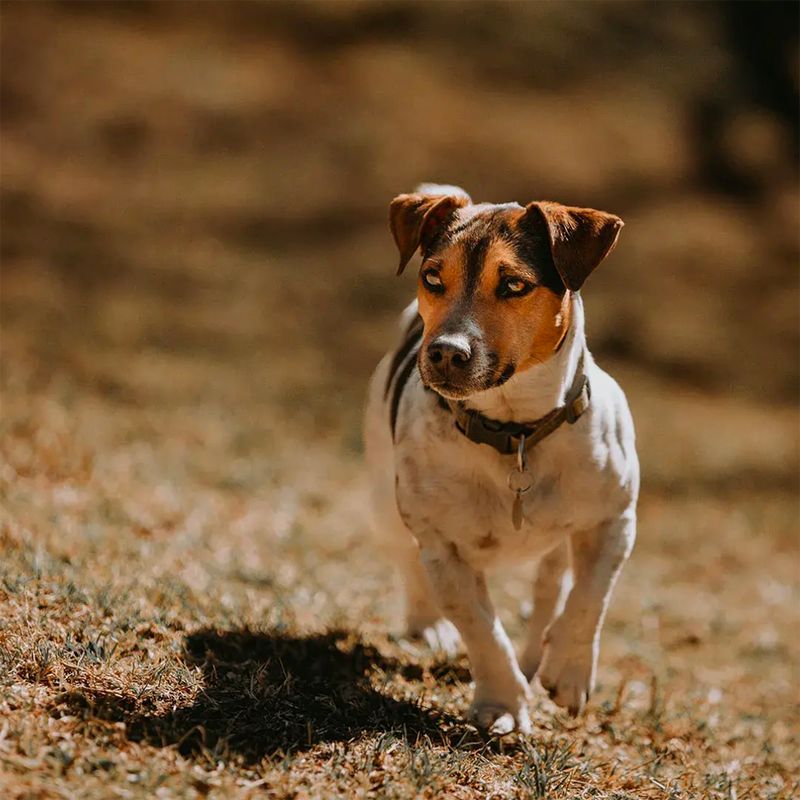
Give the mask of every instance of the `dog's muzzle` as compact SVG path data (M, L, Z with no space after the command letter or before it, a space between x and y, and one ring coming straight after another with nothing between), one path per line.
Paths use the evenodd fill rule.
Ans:
M490 371L479 341L475 340L463 333L444 333L439 335L424 347L420 361L421 373L425 384L446 397L461 398L483 388L487 375Z

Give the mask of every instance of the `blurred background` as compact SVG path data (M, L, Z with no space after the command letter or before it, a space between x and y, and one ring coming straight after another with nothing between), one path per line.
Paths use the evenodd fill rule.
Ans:
M80 637L110 636L116 649L98 678L70 672L68 685L112 685L136 709L187 704L197 689L174 663L184 629L245 627L305 631L336 625L372 636L383 652L398 652L384 634L400 625L400 596L385 591L386 569L361 551L366 532L360 420L366 382L377 360L394 342L397 314L414 294L414 269L395 279L396 255L386 221L390 199L424 181L457 183L481 201L549 199L618 213L626 222L618 247L585 287L589 343L600 364L617 376L633 407L643 469L639 543L617 589L604 636L600 695L616 708L624 692L630 732L661 703L646 687L661 687L665 713L676 715L702 770L717 768L703 752L724 753L759 786L786 786L797 687L800 292L798 285L798 12L792 2L339 2L3 2L1 66L2 411L0 425L6 642L18 636L20 687L57 686L47 670L31 673L41 639L71 670ZM519 603L528 597L528 570L498 588L511 633L520 634ZM598 728L585 744L603 759L622 743ZM145 658L137 630L156 630ZM540 698L538 724L548 726L553 710ZM419 686L401 683L394 693L418 697ZM54 727L43 721L36 733L48 742Z
M186 365L207 359L235 374L234 385L294 417L323 392L335 422L357 408L368 371L389 342L393 318L413 290L413 272L404 283L392 279L394 255L386 224L388 200L424 180L462 184L478 201L551 199L613 211L628 223L617 252L587 286L591 343L601 361L618 360L680 384L769 403L795 401L800 373L798 310L798 16L792 3L506 2L345 2L150 3L8 3L3 12L2 126L4 329L7 344L36 359L41 378L60 376L83 387L137 405L152 391L180 393ZM130 359L123 373L108 373L121 357ZM233 388L227 380L208 389L223 394Z

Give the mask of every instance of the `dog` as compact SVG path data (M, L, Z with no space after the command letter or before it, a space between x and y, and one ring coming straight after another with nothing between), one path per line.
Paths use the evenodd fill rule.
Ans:
M576 714L582 711L594 686L601 628L615 581L634 544L639 476L633 422L625 396L616 382L596 365L586 346L581 286L615 246L623 221L610 213L549 202L477 204L459 187L427 184L390 202L390 227L400 255L399 275L418 249L422 255L416 299L401 316L401 345L382 359L371 379L365 417L365 444L375 528L383 550L401 570L405 588L407 633L451 655L464 641L475 685L470 722L493 735L530 732L529 685L536 675L555 703ZM526 644L518 659L487 592L486 571L527 560L537 562Z

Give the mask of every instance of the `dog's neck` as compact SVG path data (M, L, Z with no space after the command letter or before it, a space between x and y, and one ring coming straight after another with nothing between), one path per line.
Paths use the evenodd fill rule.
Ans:
M579 294L575 293L572 298L570 327L559 349L546 361L516 374L502 386L472 395L465 400L465 405L491 419L500 421L533 422L564 403L564 398L574 381L581 357L586 350L583 303ZM588 354L584 357L583 370L588 369Z

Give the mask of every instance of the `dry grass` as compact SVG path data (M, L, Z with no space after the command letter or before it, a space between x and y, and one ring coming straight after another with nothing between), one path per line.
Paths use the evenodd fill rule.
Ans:
M572 722L539 693L535 702L536 735L528 742L486 743L461 722L469 694L467 662L445 665L386 636L399 625L398 599L382 590L388 572L363 548L363 486L355 455L348 452L340 432L307 431L306 445L261 414L259 404L204 398L191 407L131 406L83 390L70 381L39 387L15 350L7 358L3 421L2 639L3 721L0 749L7 792L15 796L87 797L215 794L241 797L267 788L277 797L349 795L539 797L792 797L796 765L796 498L780 483L789 481L795 416L716 402L702 420L703 400L627 378L640 416L661 421L642 426L643 451L656 454L661 424L682 436L643 499L640 543L617 592L605 636L599 691L586 718ZM695 408L709 441L736 439L738 429L762 426L754 441L731 445L730 464L746 463L753 479L721 481L695 455L687 485L686 451L704 442L670 421ZM520 634L517 605L527 594L522 571L505 595L509 627ZM197 365L207 391L227 380L225 368ZM125 357L110 377L128 382ZM173 367L187 371L194 358L183 355ZM761 461L783 451L765 475Z
M617 590L604 635L597 693L583 719L570 720L536 691L530 740L486 741L462 722L470 692L467 660L443 663L390 635L400 627L400 597L384 588L390 571L367 548L358 429L363 385L407 294L389 281L394 259L380 204L441 158L444 145L412 131L373 77L428 72L437 44L412 53L382 39L343 45L319 88L319 61L281 27L267 46L231 24L94 13L30 5L5 12L4 78L12 100L4 126L0 588L0 793L5 798L238 797L675 798L790 798L798 794L798 445L795 252L788 234L755 281L744 264L773 232L739 206L708 197L687 182L691 158L678 146L667 165L656 142L678 135L667 117L648 116L649 133L629 158L651 165L650 184L634 194L628 237L586 297L600 356L628 391L636 416L645 478L639 542ZM407 99L416 114L439 113L440 131L477 118L482 106L436 70ZM470 143L448 153L456 172L503 193L522 180L560 186L546 167L518 158L518 175L492 169L493 148L481 173ZM523 567L496 591L510 631L519 638L529 577ZM609 172L565 168L564 187L588 197L621 191ZM353 141L381 167L368 177L335 156ZM480 89L498 112L486 125L514 112L519 86L501 93ZM286 76L308 81L308 109L297 108ZM337 106L355 96L364 104L333 128ZM402 175L398 163L410 135L416 160ZM761 348L744 336L743 317L763 331ZM659 103L633 92L618 108ZM639 259L682 267L642 272ZM704 208L687 226L674 209ZM593 153L617 146L594 132ZM557 123L535 135L559 140ZM611 111L590 107L600 126Z

